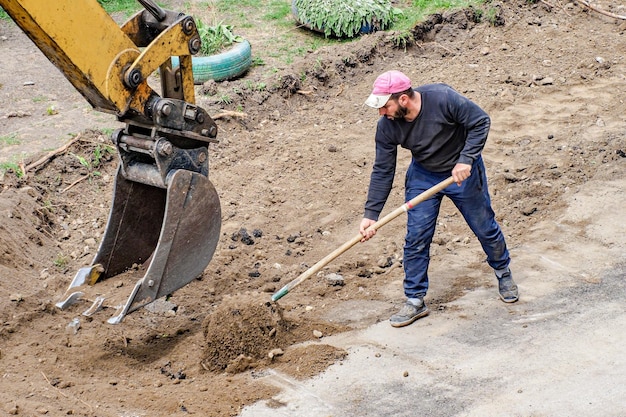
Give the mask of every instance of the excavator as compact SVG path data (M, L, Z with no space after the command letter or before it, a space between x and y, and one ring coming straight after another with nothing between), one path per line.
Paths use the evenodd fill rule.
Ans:
M91 264L78 270L65 293L56 304L61 310L85 300L89 306L83 314L89 316L104 308L113 307L116 312L106 321L118 325L130 313L174 292L198 278L208 265L217 247L221 225L221 209L218 193L209 178L209 145L217 142L217 126L205 110L195 104L192 56L200 51L201 41L194 18L183 13L163 9L151 0L138 0L143 8L121 25L117 24L96 0L0 0L0 5L42 52L96 110L112 114L125 126L113 132L111 139L118 151L119 163L115 179L112 204L103 236ZM124 294L124 285L109 285L93 291L112 277L131 276L131 290ZM155 74L161 85L152 89L147 80Z

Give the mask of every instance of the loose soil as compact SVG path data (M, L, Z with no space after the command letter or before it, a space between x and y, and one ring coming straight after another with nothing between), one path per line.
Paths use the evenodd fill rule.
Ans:
M569 3L510 1L491 5L497 12L496 25L478 21L473 10L434 16L414 29L415 42L401 49L395 46L392 32L369 34L354 42L315 51L293 64L254 67L241 79L197 87L197 102L214 116L231 109L245 114L217 117L220 142L210 148L211 177L222 203L222 228L218 249L202 277L164 299L129 315L120 326L107 325L110 308L90 318L80 316L87 302L60 311L54 305L80 267L90 264L106 224L117 162L106 131L118 126L113 117L95 112L12 22L0 21L0 47L5 58L0 73L0 137L17 139L0 141L0 161L30 164L79 134L70 148L28 171L20 180L9 171L0 180L0 402L5 413L16 415L153 416L187 415L236 416L244 406L263 399L277 407L285 405L272 399L279 389L260 376L276 371L297 379L313 377L349 353L324 342L324 337L384 321L403 299L401 258L405 223L401 218L385 226L371 242L354 247L276 303L269 302L272 294L357 233L374 156L373 135L378 114L362 105L377 74L389 69L401 69L416 83L445 82L481 105L492 116L492 130L484 153L494 208L513 252L540 242L558 251L565 243L551 225L571 204L567 196L592 180L597 185L597 197L576 202L584 214L585 204L620 213L623 209L613 206L615 193L624 193L626 153L625 22ZM434 314L450 314L447 304L480 287L494 287L494 279L477 242L452 204L444 203L431 253L432 287L427 299ZM405 151L400 156L396 182L383 215L403 203L403 176L410 157ZM604 248L589 247L587 251L624 251L609 228L595 232L604 236ZM255 50L272 47L263 33L243 33ZM593 220L583 216L572 226L584 243ZM523 283L524 272L538 267L513 260L514 272ZM624 7L599 2L605 10L624 15ZM302 30L298 36L319 36ZM262 82L266 90L252 88ZM593 264L594 252L585 256Z

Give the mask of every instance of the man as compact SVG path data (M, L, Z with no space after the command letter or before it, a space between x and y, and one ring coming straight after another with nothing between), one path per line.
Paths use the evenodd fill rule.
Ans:
M403 285L407 301L399 312L390 317L390 324L395 327L407 326L430 312L424 301L428 288L429 249L434 235L437 218L443 196L451 199L479 240L487 256L487 262L495 270L500 298L508 304L517 301L520 294L509 269L510 257L504 237L491 206L485 170L481 155L490 127L490 118L480 107L445 84L429 84L412 89L410 78L398 71L387 71L375 80L372 93L364 103L378 110L380 115L375 136L376 152L363 219L359 226L365 242L377 232L366 229L377 221L390 192L395 174L398 145L412 152L412 160L406 174L404 199L409 200L451 176L456 183L409 210L403 260L405 276Z

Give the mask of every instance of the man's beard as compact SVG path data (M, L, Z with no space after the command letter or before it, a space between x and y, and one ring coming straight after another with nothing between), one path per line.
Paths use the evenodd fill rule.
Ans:
M400 105L398 105L398 108L396 112L394 113L393 118L396 119L404 119L408 112L408 110L407 108Z

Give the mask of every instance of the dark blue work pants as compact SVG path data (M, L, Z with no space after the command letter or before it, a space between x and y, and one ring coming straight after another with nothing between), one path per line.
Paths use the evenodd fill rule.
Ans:
M405 274L404 289L407 298L424 298L428 289L428 269L430 258L430 249L443 196L449 197L460 211L470 228L479 240L486 255L488 264L495 270L505 269L511 263L504 236L496 220L488 191L486 173L482 158L479 157L473 165L471 175L459 186L454 183L434 196L420 203L407 212L408 217L403 260ZM413 160L410 165L406 175L405 188L406 202L449 177L450 173L435 173L425 169Z

